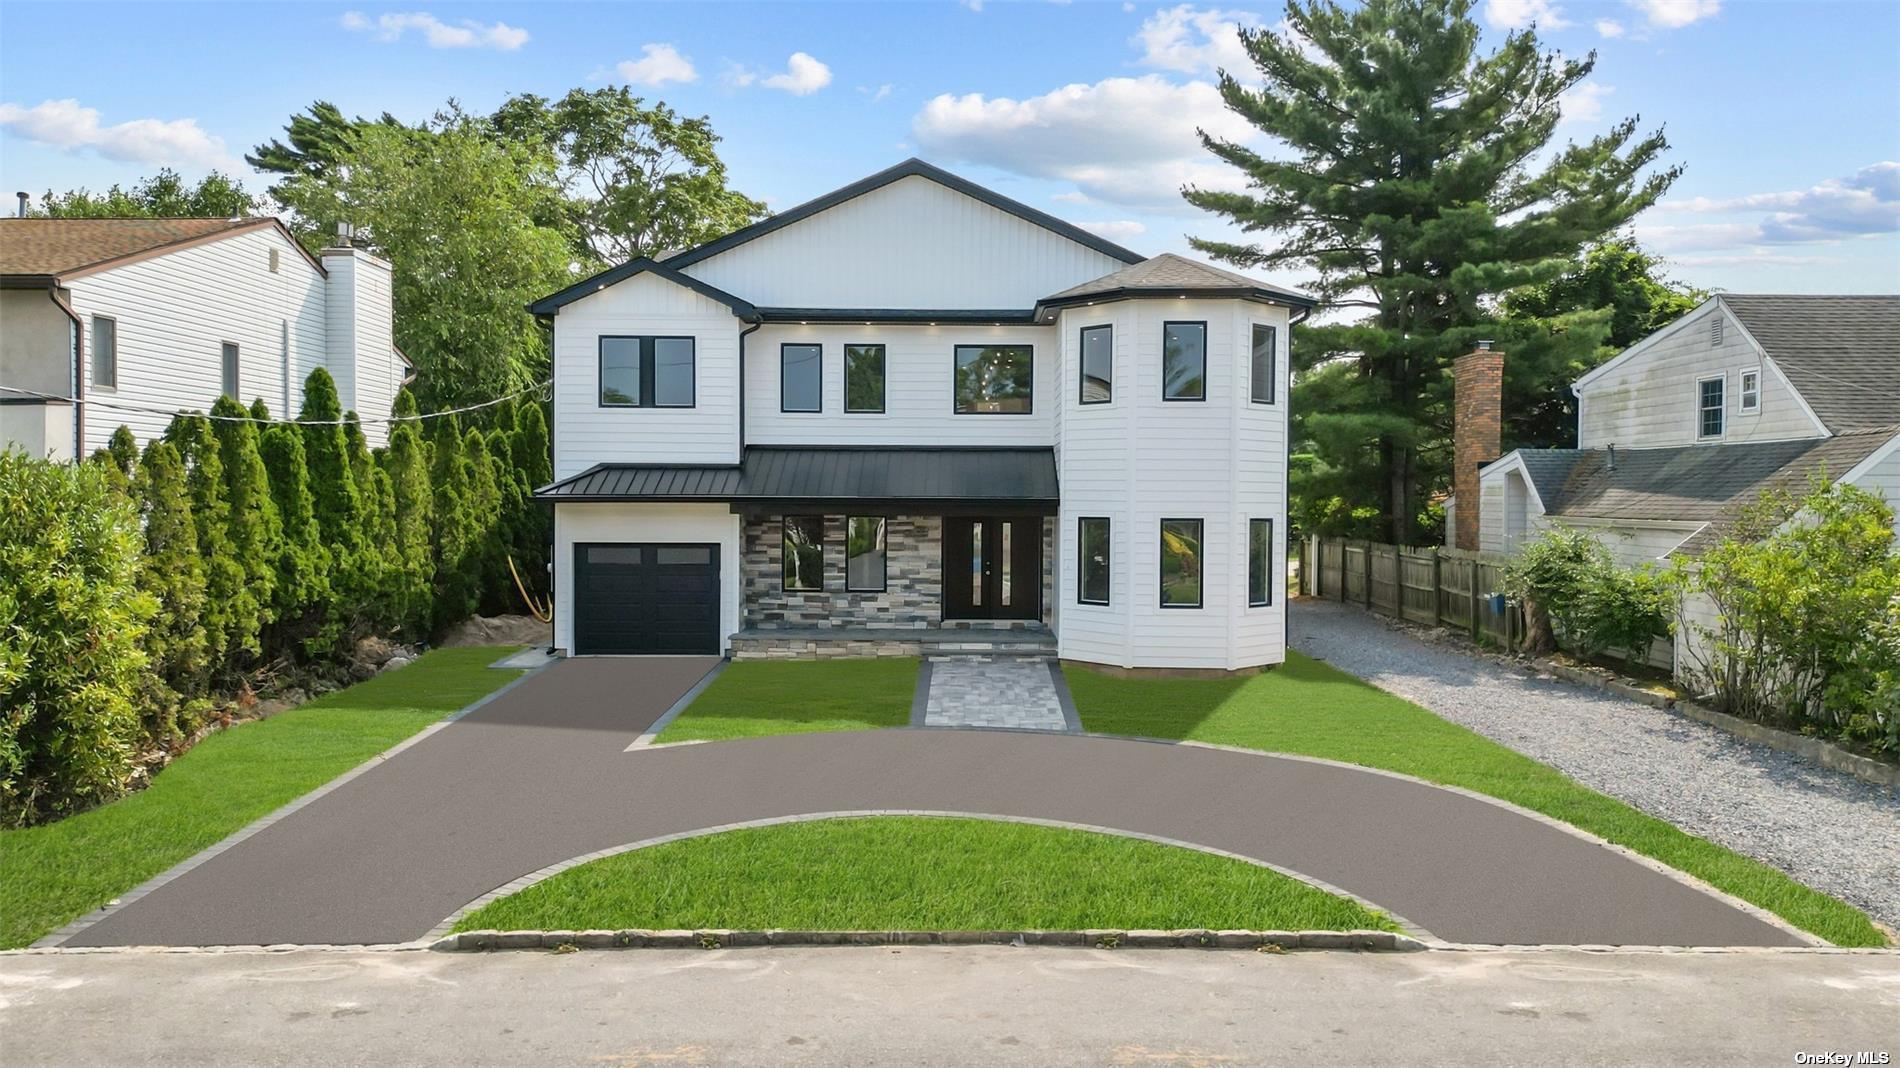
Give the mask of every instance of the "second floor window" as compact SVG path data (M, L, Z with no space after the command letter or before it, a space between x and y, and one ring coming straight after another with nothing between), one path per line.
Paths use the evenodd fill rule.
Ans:
M222 343L221 362L221 393L233 400L239 400L240 378L240 351L237 343Z
M1250 374L1251 400L1256 403L1274 404L1277 370L1276 350L1277 331L1274 326L1255 323L1252 327L1252 344Z
M1205 322L1166 322L1163 329L1163 399L1169 401L1201 401L1206 399L1206 341L1207 327Z
M1113 358L1112 327L1108 325L1084 327L1080 333L1081 363L1081 375L1079 403L1084 405L1111 402L1113 392Z
M1724 432L1725 404L1725 379L1721 377L1701 379L1698 383L1698 435L1702 438L1720 438Z
M844 404L846 413L881 413L885 411L885 366L886 350L883 344L856 344L844 346Z
M117 382L116 319L95 315L92 320L92 382L95 387L116 388Z
M695 406L695 341L692 337L604 336L599 339L599 382L598 403L604 407L643 407L690 408Z
M1740 376L1739 404L1742 411L1747 412L1759 411L1760 405L1760 372L1751 370L1742 372Z
M787 343L781 345L781 412L822 412L822 347L817 344Z
M958 414L1030 414L1032 410L1033 372L1033 349L1027 345L994 345L990 346L956 346L954 352L954 411Z

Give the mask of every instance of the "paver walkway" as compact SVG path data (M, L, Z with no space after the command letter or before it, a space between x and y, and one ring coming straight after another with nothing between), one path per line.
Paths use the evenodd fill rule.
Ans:
M1064 712L1063 701L1050 663L1042 660L990 660L961 658L932 661L924 724L931 727L971 727L1050 730L1055 731L1079 729Z
M1792 945L1800 938L1679 879L1549 823L1476 797L1400 777L1325 762L1197 746L1048 732L904 729L778 736L623 751L714 663L692 658L567 660L560 662L70 937L67 946L395 942L418 938L473 899L530 872L605 848L748 821L839 812L926 811L1063 821L1191 843L1270 863L1346 890L1444 939L1489 943Z

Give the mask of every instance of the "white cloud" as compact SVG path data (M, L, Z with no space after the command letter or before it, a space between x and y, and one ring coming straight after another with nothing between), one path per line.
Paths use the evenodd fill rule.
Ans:
M1131 41L1141 49L1140 65L1192 74L1212 73L1217 68L1239 76L1254 70L1252 60L1239 39L1238 28L1242 26L1257 30L1262 24L1259 17L1251 12L1196 8L1189 3L1158 11L1145 20Z
M959 0L960 3L971 11L979 13L983 11L985 0Z
M1628 0L1629 4L1643 13L1651 25L1672 29L1679 28L1718 14L1721 8L1720 0Z
M984 165L1022 175L1071 181L1090 198L1104 202L1166 210L1185 210L1178 191L1184 182L1221 190L1245 188L1241 173L1209 157L1195 136L1197 126L1218 137L1241 141L1256 139L1257 131L1224 107L1216 89L1205 81L1176 85L1155 74L1136 78L1112 78L1093 84L1072 84L1040 96L1022 99L944 94L929 100L911 122L914 139L925 151L941 158Z
M385 43L395 42L411 30L419 31L430 47L440 49L463 48L484 48L502 51L519 50L531 38L526 30L498 21L489 25L465 18L451 25L426 12L390 13L369 17L360 12L350 11L341 16L340 24L347 30L372 33L372 39Z
M1604 110L1604 98L1613 93L1614 87L1593 82L1585 82L1577 85L1559 98L1559 103L1562 113L1561 123L1589 123L1601 120Z
M1826 180L1808 188L1717 199L1702 197L1665 202L1656 208L1659 219L1682 215L1759 215L1758 221L1663 224L1642 228L1645 240L1653 240L1659 249L1692 251L1719 250L1750 246L1832 242L1900 232L1900 162L1885 161L1862 168L1850 177Z
M868 96L873 103L881 102L886 99L892 94L894 87L891 83L883 83L874 89L867 86L860 86L856 88L858 93Z
M795 52L788 59L786 72L767 76L734 64L725 76L732 85L746 87L755 84L801 96L809 95L827 86L832 80L832 73L828 65L803 52Z
M1107 239L1118 241L1138 236L1146 232L1146 227L1142 222L1131 220L1114 220L1112 221L1083 221L1074 223L1078 228Z
M12 103L0 103L0 128L31 141L70 152L92 151L108 159L154 165L233 169L241 165L230 156L223 141L203 130L194 119L136 119L109 126L101 125L99 111L71 98L45 101L29 109Z
M1561 10L1548 0L1486 0L1483 10L1484 19L1491 27L1503 29L1522 29L1534 23L1541 29L1552 30L1563 28L1573 24L1562 16Z
M1611 19L1601 19L1596 21L1594 25L1597 32L1604 38L1619 38L1625 35L1625 27L1618 21Z
M1122 7L1122 11L1125 13L1133 13L1136 9L1136 5L1130 0L1124 0Z
M672 44L650 43L642 46L643 57L637 60L623 60L615 67L621 78L631 84L657 86L671 82L690 83L698 80L699 75L690 58L683 56Z

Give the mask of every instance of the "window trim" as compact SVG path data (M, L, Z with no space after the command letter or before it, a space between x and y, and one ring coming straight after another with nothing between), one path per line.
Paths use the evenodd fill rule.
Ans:
M1726 371L1717 374L1701 376L1696 379L1695 392L1694 419L1695 440L1699 442L1720 441L1725 438L1727 425L1727 408ZM1721 383L1722 389L1719 404L1714 410L1718 412L1720 417L1720 427L1714 434L1704 433L1703 415L1710 410L1704 403L1702 386L1706 383L1712 381Z
M1114 330L1112 322L1079 327L1078 335L1078 406L1113 405L1115 392L1114 371L1115 356L1114 347ZM1108 385L1108 397L1098 400L1088 400L1086 390L1089 377L1087 373L1087 339L1090 332L1099 330L1108 331L1109 376L1106 380Z
M1249 403L1270 406L1276 404L1280 329L1277 324L1250 321L1249 344ZM1269 332L1271 339L1267 355L1268 373L1264 378L1266 394L1264 400L1260 394L1262 379L1258 374L1255 357L1254 332L1264 329Z
M242 389L241 346L238 342L220 341L220 395L228 397L233 401L241 404L240 396ZM228 355L230 361L228 390L225 381L227 367L225 362Z
M862 592L879 593L888 591L889 547L888 549L890 516L880 515L846 515L844 528L845 548L845 588L847 592ZM851 524L858 520L874 520L881 524L880 530L883 547L880 551L882 565L877 586L854 586L851 579Z
M1161 371L1162 401L1172 403L1183 402L1187 403L1206 402L1208 398L1208 345L1209 341L1208 320L1165 320L1162 324ZM1199 396L1169 397L1168 392L1167 357L1166 341L1169 326L1199 326L1202 331L1202 346L1200 354L1201 370L1200 374L1201 392Z
M884 342L845 343L842 348L842 399L843 411L847 414L887 414L888 402L888 347ZM879 372L878 380L879 388L878 406L874 408L852 408L850 400L850 371L851 353L852 349L874 349L878 350Z
M91 335L87 355L91 365L90 384L94 389L116 391L118 387L119 370L118 351L118 322L117 317L95 314L91 318L90 325ZM112 373L109 381L102 381L98 374L99 365L98 354L99 326L101 322L111 324L112 345L109 353Z
M1194 523L1199 533L1198 540L1205 554L1205 518L1183 517L1165 517L1160 519L1157 529L1157 559L1158 563L1157 586L1157 602L1160 609L1167 610L1199 610L1205 607L1206 593L1206 577L1204 568L1200 597L1195 603L1168 603L1165 598L1165 561L1166 555L1165 530L1168 523Z
M952 355L950 390L952 402L952 414L960 416L1028 416L1034 414L1035 366L1035 344L1028 342L1004 342L989 344L952 344ZM957 354L964 349L984 349L989 348L1005 348L1022 349L1027 352L1029 361L1029 378L1026 409L1020 411L991 411L965 410L960 407L957 388Z
M1113 560L1112 535L1113 531L1112 516L1078 516L1076 557L1077 555L1077 605L1108 606L1112 603ZM1086 585L1084 575L1086 555L1084 532L1088 523L1100 522L1104 525L1105 549L1108 590L1101 600L1090 600L1085 593Z
M1248 574L1247 608L1271 607L1274 603L1274 565L1275 559L1274 520L1270 517L1249 517L1247 526L1248 540L1247 544L1249 565ZM1258 524L1264 524L1266 528L1266 559L1262 562L1265 569L1265 592L1263 600L1255 600L1253 586L1253 533Z
M1761 372L1759 368L1748 368L1740 371L1738 377L1738 413L1758 413L1761 409ZM1754 380L1753 393L1754 404L1749 403L1751 391L1748 383L1751 376Z
M697 337L692 335L617 335L597 334L596 394L597 408L620 409L652 408L681 410L697 408ZM657 350L654 343L659 341L686 341L692 347L689 368L691 401L684 404L663 404L656 402ZM640 398L636 403L608 402L603 397L605 343L609 340L638 342L635 371L639 379Z
M802 593L824 592L825 588L825 568L824 553L826 517L822 515L788 513L780 516L781 528L781 592ZM792 587L787 585L788 577L786 562L790 555L787 551L789 521L794 520L815 520L818 525L819 538L816 543L819 553L819 572L817 585L809 587Z
M780 414L824 414L824 398L823 393L824 383L823 356L824 348L822 342L801 341L781 342L780 349ZM787 371L786 354L788 349L793 347L817 349L817 408L787 408Z

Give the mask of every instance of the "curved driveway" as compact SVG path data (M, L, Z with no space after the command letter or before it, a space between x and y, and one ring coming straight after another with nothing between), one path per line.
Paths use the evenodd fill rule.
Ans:
M1620 853L1495 804L1418 782L1338 765L1201 747L1101 737L993 731L900 729L846 734L795 735L622 752L626 745L712 665L709 660L670 658L651 660L569 660L543 670L486 705L70 937L64 945L373 943L415 940L468 901L527 873L598 849L712 826L816 812L891 809L950 811L1076 822L1187 841L1261 860L1339 886L1452 942L1798 946L1801 938Z

